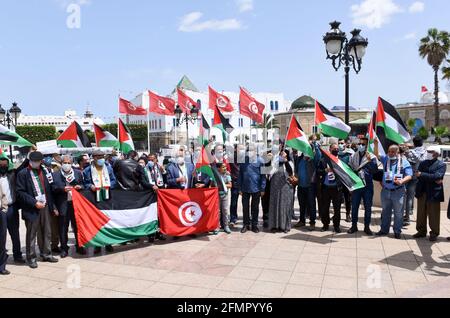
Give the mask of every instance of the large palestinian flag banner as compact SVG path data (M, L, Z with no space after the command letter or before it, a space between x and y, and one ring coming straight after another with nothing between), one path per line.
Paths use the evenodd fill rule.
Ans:
M381 144L385 150L388 150L391 145L396 144L403 144L411 140L411 137L404 122L403 121L393 105L388 102L380 97L379 97L377 110L376 125L377 129L376 130L377 135Z
M99 202L95 202L95 194L90 191L79 192L74 190L72 192L78 239L79 245L85 247L99 247L110 245L118 244L150 235L156 233L158 229L158 225L156 195L153 191L141 192L120 191L112 190L110 200Z
M113 135L96 124L94 122L94 131L96 142L97 147L112 147L116 149L120 149L120 144L118 139Z
M80 126L75 120L59 137L57 140L57 144L63 148L82 148L91 147L89 139Z
M326 161L334 172L336 176L347 189L351 192L365 187L363 180L345 163L338 158L327 151L321 148L322 155L323 154Z
M300 125L293 114L291 120L286 140L286 145L301 152L308 157L313 158L314 154L312 148L306 135L303 131Z
M134 143L132 139L131 133L127 126L123 123L123 121L119 118L119 125L118 129L119 135L120 151L124 154L128 154L130 151L135 150Z
M158 190L158 213L159 217L160 231L164 234L172 236L185 236L195 234L201 234L213 231L219 227L219 193L217 188L210 188L206 189L170 190Z
M367 136L369 144L368 147L368 151L372 153L374 153L374 143L375 139L379 139L376 133L376 112L374 111L368 128L368 132ZM386 153L381 143L379 143L378 146L379 155L384 156Z
M5 145L17 146L22 147L31 147L32 145L29 141L25 139L16 133L12 131L6 127L0 124L0 144Z
M229 134L233 131L234 127L230 124L228 119L221 112L217 106L215 109L214 116L214 120L213 124L215 128L217 128L222 131L223 137L223 142L225 142L228 137Z
M316 100L315 105L315 122L318 127L321 131L322 134L329 137L333 137L341 139L345 139L348 137L351 130L351 127L345 124L341 119L337 117L330 111Z

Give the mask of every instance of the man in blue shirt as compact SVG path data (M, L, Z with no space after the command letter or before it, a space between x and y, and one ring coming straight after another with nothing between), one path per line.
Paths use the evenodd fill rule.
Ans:
M245 158L245 162L240 164L239 179L238 183L242 200L244 221L244 225L240 233L245 233L249 230L251 224L251 230L255 233L259 233L258 222L260 201L264 193L266 185L266 180L265 175L262 174L262 170L265 164L263 160L257 154L255 148L250 148L248 157ZM250 197L251 199L251 220L250 217Z
M378 147L378 141L376 140L374 144L375 155L378 157L383 165L383 177L382 184L383 188L381 193L382 209L382 219L381 230L376 234L379 236L385 236L389 234L390 227L391 225L392 213L394 213L394 224L393 228L396 239L401 239L401 235L403 223L404 202L406 193L406 189L405 185L412 180L413 170L407 159L399 155L399 146L395 145L390 146L388 152L387 156L379 156Z
M373 180L373 176L378 170L376 157L367 151L368 143L368 138L361 138L359 144L358 151L353 154L349 161L349 165L352 169L365 183L365 187L354 191L351 196L352 200L352 227L349 229L348 234L353 234L358 232L358 214L362 198L363 199L365 212L364 217L364 232L369 236L374 235L370 228L374 191Z

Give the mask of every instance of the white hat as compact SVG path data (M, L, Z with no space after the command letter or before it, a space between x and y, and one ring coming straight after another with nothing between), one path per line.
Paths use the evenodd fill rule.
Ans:
M434 152L438 154L439 155L441 155L441 148L438 146L431 146L427 148L427 152Z

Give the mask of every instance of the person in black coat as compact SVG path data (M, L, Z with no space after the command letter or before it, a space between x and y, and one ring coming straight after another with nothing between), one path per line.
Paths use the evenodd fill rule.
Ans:
M71 156L66 155L62 157L62 164L61 169L53 174L54 181L52 187L55 205L59 212L59 235L61 246L61 258L67 257L69 249L68 244L68 234L69 224L70 222L75 236L76 248L76 252L82 255L86 254L84 248L80 247L78 243L77 230L71 191L75 190L78 191L83 189L83 177L81 171L73 169L73 161Z
M59 261L52 256L50 242L51 242L50 213L57 215L59 213L54 207L51 185L53 178L52 174L42 166L43 162L43 155L39 152L32 152L30 155L30 165L26 168L20 171L17 176L17 195L22 207L22 217L25 221L26 229L26 260L28 265L33 269L37 268L37 257L35 247L37 238L41 257L44 262L49 262L54 263Z
M440 234L440 204L445 201L444 197L443 180L445 175L447 166L444 162L438 159L440 155L441 151L439 147L432 146L427 149L427 160L421 162L415 175L418 179L418 183L416 189L416 198L418 199L417 218L417 233L413 236L415 239L426 237L427 233L427 217L429 220L429 224L431 229L430 236L430 241L435 242Z

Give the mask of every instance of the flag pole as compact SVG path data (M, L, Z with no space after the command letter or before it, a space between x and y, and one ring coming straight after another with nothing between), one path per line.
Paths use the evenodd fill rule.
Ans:
M147 111L147 138L148 144L147 142L148 150L148 154L150 154L150 113L151 112Z

